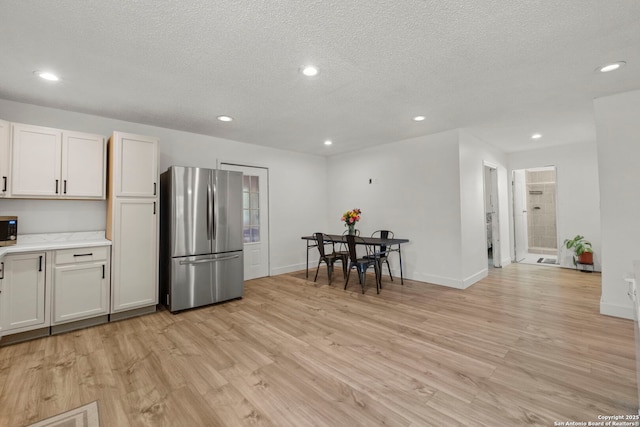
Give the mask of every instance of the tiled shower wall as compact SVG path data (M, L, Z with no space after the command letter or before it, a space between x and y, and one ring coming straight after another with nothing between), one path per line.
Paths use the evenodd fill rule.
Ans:
M551 169L540 171L526 171L527 203L527 220L529 252L552 255L557 254L556 202L556 176L555 169Z

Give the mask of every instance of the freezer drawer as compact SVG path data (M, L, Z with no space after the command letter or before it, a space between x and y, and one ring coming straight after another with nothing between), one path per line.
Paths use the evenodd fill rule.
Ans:
M171 281L166 302L171 312L197 307L241 297L243 293L244 284L243 277L243 255L243 251L188 257L171 258Z

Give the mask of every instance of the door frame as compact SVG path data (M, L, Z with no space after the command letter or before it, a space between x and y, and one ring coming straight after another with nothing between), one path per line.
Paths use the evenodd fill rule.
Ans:
M524 186L522 191L526 192L526 169L515 169L511 171L512 195L513 245L513 262L517 263L525 259L527 255L519 257L517 245L521 243L524 243L524 251L528 254L528 247L527 236L528 230L527 217L528 213L526 209L526 195L523 196L516 191L516 172L521 171L524 176L522 185ZM518 201L519 199L521 206L521 212L524 216L523 223L524 230L521 230L523 238L518 240L518 221L516 220ZM524 197L524 200L520 200L523 197Z
M562 249L563 247L560 241L560 207L558 201L559 190L558 166L554 164L549 165L524 167L512 170L512 195L513 213L514 237L513 246L514 262L518 262L517 257L516 245L517 245L516 231L517 223L515 218L516 212L515 208L516 204L515 179L515 171L523 171L524 176L525 194L527 181L526 178L526 171L544 169L553 169L555 173L555 219L556 223L557 261L557 265L562 265L561 258ZM528 233L528 218L525 218L525 229L526 227L525 233ZM523 202L526 211L527 204L526 194ZM528 254L529 247L527 238L527 247L525 248Z
M502 257L500 229L500 209L498 185L498 166L485 160L483 163L483 183L485 202L485 208L487 204L486 202L487 190L490 190L489 195L491 199L492 210L491 214L492 222L492 244L493 266L496 268L502 268ZM489 169L491 183L486 182L485 168ZM485 228L485 241L487 240L486 231L486 225ZM486 223L486 208L485 210L485 225Z
M270 185L270 171L268 166L255 163L249 163L245 161L237 161L217 159L216 164L216 169L224 169L223 165L235 166L239 167L261 169L266 171L267 178L266 187L267 209L267 221L266 221L268 229L267 233L268 243L266 246L267 252L267 277L271 275L271 226Z

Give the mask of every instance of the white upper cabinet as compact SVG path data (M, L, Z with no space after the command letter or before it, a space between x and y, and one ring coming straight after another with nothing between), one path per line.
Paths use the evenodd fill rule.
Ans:
M106 178L106 145L105 140L102 136L83 133L63 131L62 158L62 195L67 197L80 198L105 198Z
M10 124L4 121L0 121L0 198L10 196L9 178L10 152Z
M106 145L103 136L20 124L12 124L11 150L12 154L10 183L11 197L92 199L104 199L106 182Z
M111 141L111 146L113 162L113 178L111 182L115 197L157 197L158 157L158 140L152 137L136 135L119 132L114 132Z
M60 197L60 181L62 142L62 132L57 129L17 124L12 124L12 139L11 190L12 196L51 197Z

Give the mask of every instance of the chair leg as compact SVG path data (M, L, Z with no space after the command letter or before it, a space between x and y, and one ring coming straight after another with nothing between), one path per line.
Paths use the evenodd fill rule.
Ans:
M318 263L317 270L316 268L316 273L314 278L314 282L316 282L318 276L319 268L321 263L321 259Z
M329 286L331 284L332 278L333 263L327 263L328 279Z
M349 268L346 279L344 289L345 291L347 288L347 286L349 281L351 270L351 268Z
M366 273L366 269L360 268L358 269L360 281L363 295L365 293Z
M393 277L391 273L389 261L388 263L388 260L385 260L385 261L387 265L389 274L391 281L393 281Z

